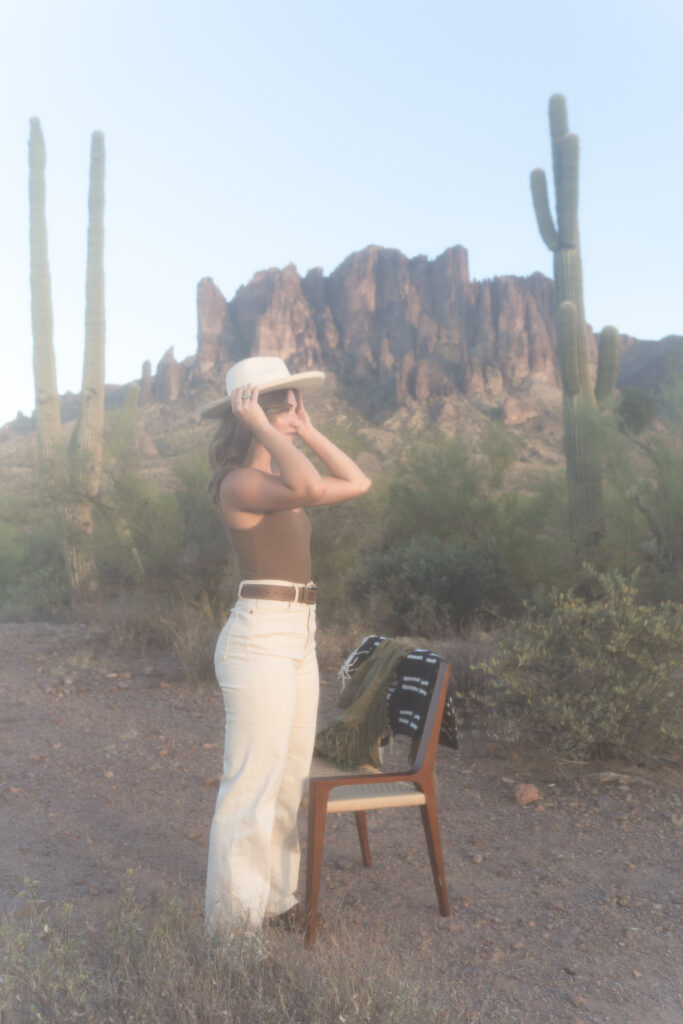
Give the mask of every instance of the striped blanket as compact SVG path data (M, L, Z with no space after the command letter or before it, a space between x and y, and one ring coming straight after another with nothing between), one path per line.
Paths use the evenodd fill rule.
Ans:
M426 715L432 688L443 659L428 649L413 649L403 656L398 664L394 679L390 682L386 694L388 723L391 734L405 735L416 741L420 737ZM346 660L339 673L340 680L345 684L359 667L366 661L386 638L382 636L370 635L365 638ZM458 747L456 716L453 693L449 684L439 738L439 742L453 749Z

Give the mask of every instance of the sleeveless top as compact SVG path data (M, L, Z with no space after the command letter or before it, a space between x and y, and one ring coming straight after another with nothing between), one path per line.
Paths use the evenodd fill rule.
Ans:
M310 536L311 532L310 522L303 508L297 512L290 510L266 512L255 526L245 529L236 529L226 525L229 540L237 562L240 580L273 579L305 584L311 580Z

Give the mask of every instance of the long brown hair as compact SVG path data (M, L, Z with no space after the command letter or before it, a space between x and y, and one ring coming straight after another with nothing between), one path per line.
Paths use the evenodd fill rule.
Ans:
M232 413L232 409L228 407L217 427L209 447L209 459L212 472L207 488L211 500L218 506L220 502L219 494L222 481L227 474L237 468L250 465L256 451L257 441L250 429ZM269 419L287 409L287 394L293 390L298 404L298 392L294 389L281 389L260 395L258 400Z

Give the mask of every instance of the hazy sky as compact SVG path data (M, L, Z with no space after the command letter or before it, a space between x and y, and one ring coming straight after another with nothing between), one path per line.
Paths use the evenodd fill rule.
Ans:
M33 409L29 283L27 142L31 115L41 119L47 150L47 213L59 390L81 389L90 132L100 128L106 136L106 228L107 382L120 383L139 377L145 357L155 365L171 344L180 360L196 347L196 283L210 275L228 298L258 270L293 262L302 274L315 265L329 273L350 253L373 243L432 258L454 243L467 247L472 278L552 271L551 256L538 235L527 182L532 167L551 168L546 102L554 91L567 95L570 125L581 141L580 215L587 318L598 328L609 322L643 339L683 333L683 131L681 69L683 6L679 0L576 0L571 4L473 0L245 0L0 0L0 342L4 356L0 387L0 423Z

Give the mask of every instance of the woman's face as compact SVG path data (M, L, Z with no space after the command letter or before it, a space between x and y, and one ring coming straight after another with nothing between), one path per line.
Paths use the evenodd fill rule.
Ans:
M292 440L296 436L300 422L297 412L297 399L293 390L288 390L282 406L270 413L268 418L273 426L282 434L288 437Z

